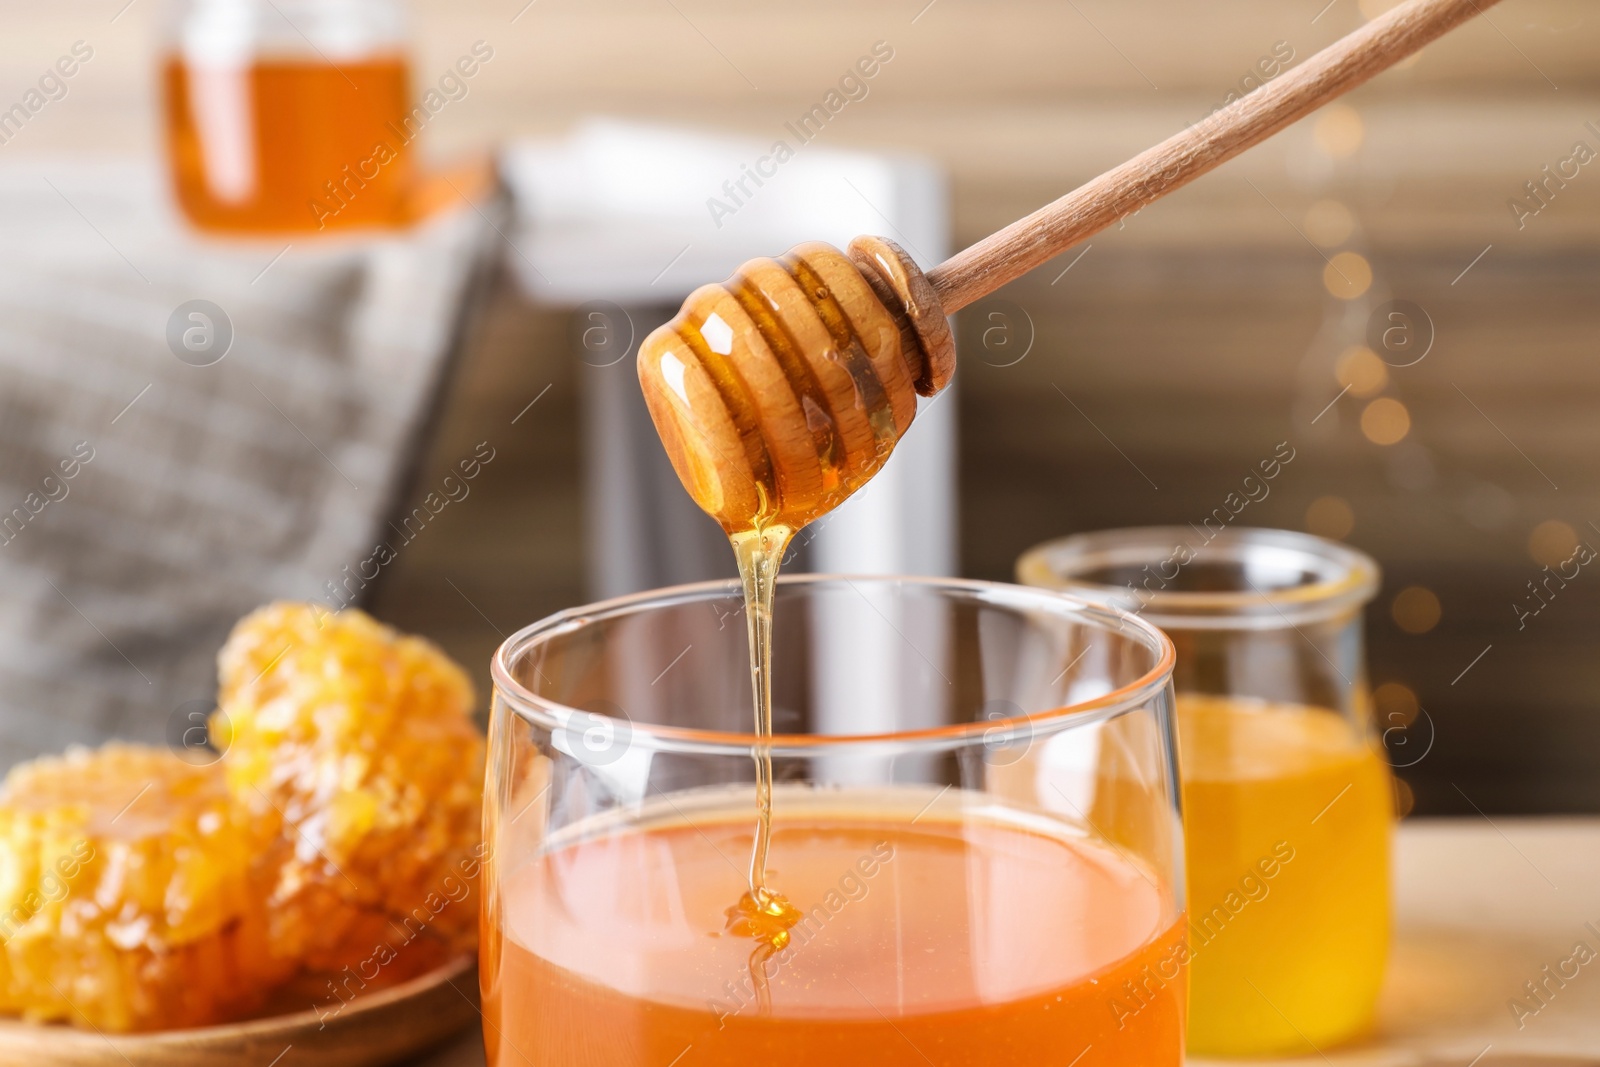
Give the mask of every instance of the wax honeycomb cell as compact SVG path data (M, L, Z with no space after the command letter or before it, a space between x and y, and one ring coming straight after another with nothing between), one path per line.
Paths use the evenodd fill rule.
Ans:
M470 719L472 687L460 669L428 642L398 634L356 611L333 616L310 605L277 603L242 619L220 656L222 691L210 735L222 752L216 762L193 761L193 753L115 744L18 765L0 787L0 1013L118 1032L190 1027L265 1013L315 1008L326 1020L361 995L417 975L476 944L483 739Z
M276 949L333 971L355 954L371 951L374 916L402 942L425 934L461 948L475 944L484 743L471 718L473 689L463 671L430 642L401 634L350 608L335 615L311 604L277 603L241 619L219 655L219 710L228 717L233 741L223 762L234 796L259 819L283 823L278 870L269 900Z
M40 759L12 769L0 792L0 1010L35 1020L63 1021L108 1031L147 1030L205 1024L249 1013L294 969L268 950L263 888L251 882L254 859L277 828L251 820L231 796L219 767L186 764L167 749L114 744L95 751L74 748L64 756Z

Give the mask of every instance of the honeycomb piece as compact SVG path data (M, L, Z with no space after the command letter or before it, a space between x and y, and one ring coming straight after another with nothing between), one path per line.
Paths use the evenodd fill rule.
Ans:
M371 956L371 916L384 917L391 943L408 943L424 933L465 949L476 943L484 742L472 720L473 688L462 670L426 640L400 634L354 609L333 614L309 604L277 602L240 620L219 656L219 712L227 716L234 740L223 761L234 797L264 819L282 818L284 844L271 896L275 949L326 971L354 955Z
M80 749L14 767L0 788L0 1008L39 1021L65 1021L113 1032L200 1025L238 1017L253 1010L292 969L268 952L263 888L250 885L251 862L276 827L253 825L229 793L220 767L186 764L166 749L114 744L95 751Z

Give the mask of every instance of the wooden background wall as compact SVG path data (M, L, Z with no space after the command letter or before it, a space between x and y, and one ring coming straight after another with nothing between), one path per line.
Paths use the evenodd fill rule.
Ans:
M1349 99L1104 235L1064 274L1074 252L961 316L962 563L968 575L1004 579L1019 551L1046 537L1104 526L1199 521L1281 440L1293 443L1298 459L1240 522L1337 532L1353 518L1345 537L1383 562L1387 582L1369 617L1374 682L1404 684L1425 709L1407 742L1428 755L1403 771L1421 811L1600 810L1600 572L1585 571L1521 630L1513 606L1570 534L1600 545L1600 160L1583 167L1521 230L1506 203L1581 140L1600 152L1600 11L1583 0L1511 0ZM1051 0L822 0L804 5L705 0L420 0L413 7L418 82L426 82L480 38L497 52L464 99L429 129L429 149L442 158L519 135L555 134L589 113L707 124L764 137L810 106L878 39L894 46L895 60L825 132L826 144L907 150L936 158L951 174L956 244L965 244L1203 115L1280 41L1301 59L1387 5L1383 0ZM551 385L466 508L453 509L375 599L380 615L436 636L475 667L511 629L583 596L576 410L586 368L570 355L562 318L527 306L501 278L472 334L432 462L444 465ZM89 40L97 54L61 103L1 152L136 154L158 145L151 89L162 7L151 0L0 4L0 98L27 85L72 40ZM1428 358L1343 394L1336 362L1391 297L1422 305L1437 330ZM1359 251L1375 276L1363 299L1339 300L1323 284L1327 256ZM1403 403L1412 424L1403 442L1380 446L1363 434L1360 415L1380 395ZM1395 623L1391 603L1406 586L1432 590L1442 610L1435 626L1410 634ZM1354 220L1350 237L1318 248L1309 214L1317 201L1337 201ZM1033 337L1025 359L983 342L996 322Z

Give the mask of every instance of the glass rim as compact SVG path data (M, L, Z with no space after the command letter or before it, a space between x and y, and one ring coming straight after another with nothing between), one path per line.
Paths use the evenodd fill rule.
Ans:
M839 749L902 744L933 748L979 742L1006 724L1074 728L1109 719L1147 703L1169 684L1176 656L1170 637L1151 623L1119 609L1049 589L982 580L885 575L801 574L779 576L779 587L866 584L921 587L929 589L1004 596L1014 605L1027 605L1080 616L1105 632L1134 632L1138 641L1156 657L1152 666L1136 680L1089 700L1023 715L876 734L775 734L765 742L754 734L644 723L569 706L533 693L511 675L514 660L537 644L596 622L659 607L741 593L739 579L705 581L644 591L558 611L517 631L499 645L490 663L495 698L506 700L516 712L546 730L566 729L573 715L604 722L624 722L634 742L645 736L661 751L747 754L759 745L776 754L817 754Z
M1382 572L1372 556L1345 544L1302 532L1265 527L1232 527L1209 534L1190 526L1147 526L1079 533L1039 543L1019 556L1014 570L1018 581L1031 587L1050 589L1127 611L1160 627L1179 629L1277 629L1323 620L1360 609L1377 594ZM1133 568L1173 562L1180 548L1187 548L1198 558L1243 563L1253 556L1270 555L1281 561L1294 560L1313 580L1292 585L1264 589L1203 591L1138 588L1093 581L1079 576L1116 566Z

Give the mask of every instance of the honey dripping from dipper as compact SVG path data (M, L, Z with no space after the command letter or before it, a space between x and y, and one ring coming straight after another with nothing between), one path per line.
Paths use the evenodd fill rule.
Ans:
M847 255L823 243L801 244L781 259L751 260L725 283L696 289L677 316L644 340L638 367L646 401L676 471L693 498L729 534L742 580L754 700L757 819L746 894L727 910L729 933L755 940L749 968L761 1010L769 1009L764 963L787 946L801 913L766 881L772 826L772 616L776 581L782 557L796 531L835 508L879 471L916 414L917 396L937 393L953 372L954 346L939 303L913 262L890 241L859 237Z

